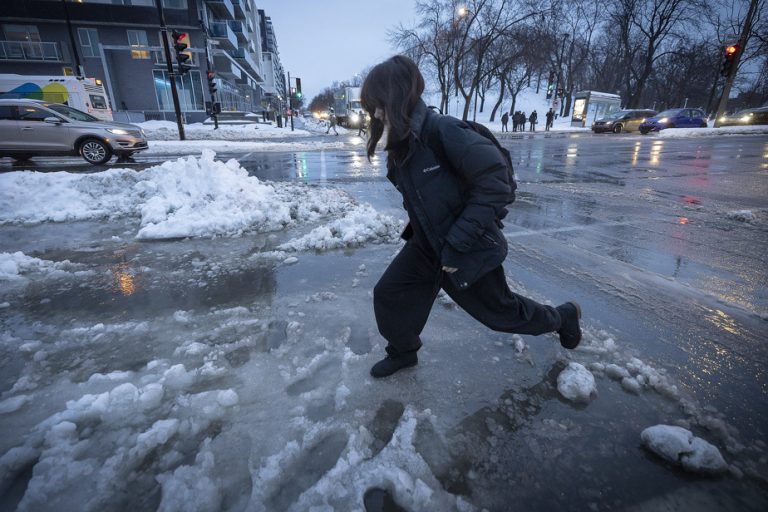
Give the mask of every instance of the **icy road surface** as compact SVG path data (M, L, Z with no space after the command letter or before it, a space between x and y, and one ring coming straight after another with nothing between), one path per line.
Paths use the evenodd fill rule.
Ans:
M371 380L367 371L384 353L372 313L371 290L400 245L401 199L385 179L382 158L369 163L359 149L344 151L229 153L215 159L208 153L137 170L112 169L95 174L4 172L0 181L0 509L29 511L96 510L362 511L365 491L383 487L406 510L716 510L763 511L768 507L767 383L768 143L756 136L698 139L563 135L538 138L507 136L520 182L518 198L505 222L511 251L505 265L512 288L545 302L579 301L584 311L585 338L577 351L562 351L554 336L513 336L489 331L440 297L425 330L419 366L382 381Z

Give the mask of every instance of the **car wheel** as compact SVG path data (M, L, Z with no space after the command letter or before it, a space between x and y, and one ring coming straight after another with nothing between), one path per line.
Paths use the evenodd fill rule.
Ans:
M87 139L80 145L80 154L87 162L93 165L99 165L107 162L111 158L112 154L111 149L103 142L97 139Z
M676 128L675 124L671 123L666 127L669 128Z
M650 129L645 127L640 127L639 130L641 134L645 135L649 133Z
M623 126L620 124L616 124L613 129L613 133L615 133L617 134L622 132L623 130Z
M17 153L9 155L15 162L25 162L32 158L32 154L22 153Z
M707 122L702 122L701 127L703 128L707 128L708 126Z

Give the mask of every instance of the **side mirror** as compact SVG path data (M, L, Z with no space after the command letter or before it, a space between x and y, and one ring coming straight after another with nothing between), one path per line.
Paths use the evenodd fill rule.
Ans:
M62 120L60 118L51 116L53 117L48 117L44 119L45 124L46 123L59 125L62 124Z

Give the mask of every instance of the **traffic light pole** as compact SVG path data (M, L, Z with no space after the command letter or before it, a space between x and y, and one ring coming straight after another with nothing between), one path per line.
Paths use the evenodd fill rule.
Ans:
M168 40L167 28L165 23L162 5L162 0L155 0L159 16L161 32L161 37L163 44L165 56L171 89L172 96L176 117L179 136L180 140L185 140L185 135L179 100L175 79L176 75L174 72Z
M287 72L288 80L288 96L290 117L291 127L291 131L294 131L293 110L293 105L292 107L293 99L293 95L291 91L290 78L290 72Z
M209 48L208 33L207 28L203 21L204 20L200 20L201 26L203 30L205 46L205 54L207 70L206 76L208 76L213 70L211 66L211 62L209 52ZM209 85L210 100L211 102L211 116L214 122L214 130L219 129L218 121L218 117L216 113L215 108L216 101L215 92L211 90Z
M758 0L752 0L737 45L737 50L733 58L733 62L728 71L719 104L715 119L714 128L720 127L720 120L727 108L730 93L736 74L740 59L744 52L747 40L752 27L752 23L755 12L757 8Z

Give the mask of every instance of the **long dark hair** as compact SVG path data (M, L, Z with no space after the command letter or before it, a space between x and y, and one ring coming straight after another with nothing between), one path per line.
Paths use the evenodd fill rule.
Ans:
M408 57L397 55L375 66L367 76L361 90L361 103L370 116L369 138L367 144L367 154L369 159L374 155L376 147L383 134L384 124L380 119L374 118L377 107L382 109L389 128L386 150L397 159L402 159L407 152L411 126L410 115L424 91L424 80L416 64Z

